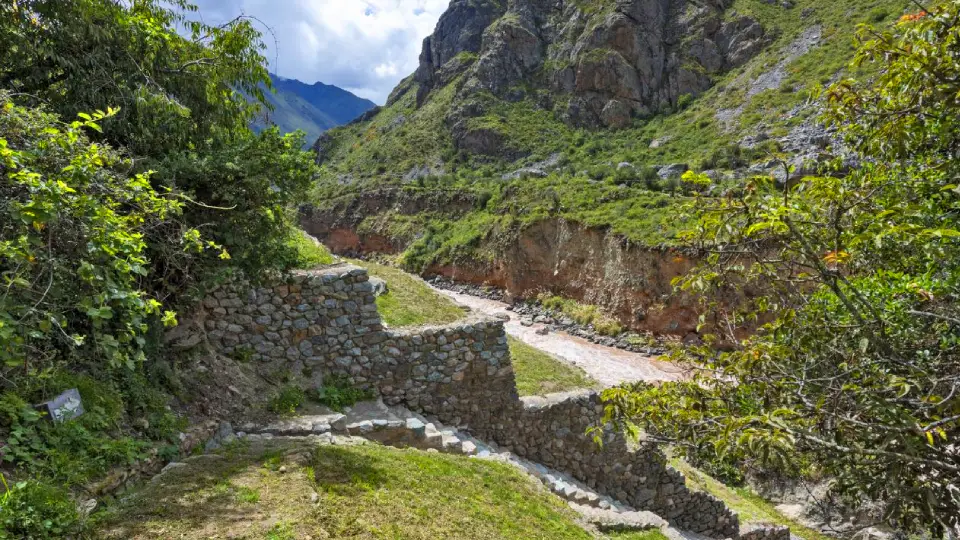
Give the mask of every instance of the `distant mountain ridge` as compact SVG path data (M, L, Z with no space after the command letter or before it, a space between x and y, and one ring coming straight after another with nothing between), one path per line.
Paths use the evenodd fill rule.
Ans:
M298 80L285 78L270 73L275 92L265 91L266 101L273 106L274 111L267 111L257 124L258 129L269 124L276 124L284 134L300 129L306 133L305 143L311 144L324 132L332 128L348 123L376 106L374 102L357 96L346 90L320 82L308 84Z

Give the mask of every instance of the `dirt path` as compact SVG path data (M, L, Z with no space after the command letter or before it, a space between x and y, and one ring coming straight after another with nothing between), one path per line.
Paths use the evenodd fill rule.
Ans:
M446 290L435 289L439 292L468 307L475 312L492 316L507 315L511 317L505 324L505 329L508 334L532 346L549 353L564 361L579 367L605 387L614 386L624 382L647 381L666 381L677 380L682 377L682 369L655 357L594 344L584 339L561 332L551 332L546 335L538 335L536 331L544 326L539 323L529 327L523 326L515 314L507 310L507 304Z

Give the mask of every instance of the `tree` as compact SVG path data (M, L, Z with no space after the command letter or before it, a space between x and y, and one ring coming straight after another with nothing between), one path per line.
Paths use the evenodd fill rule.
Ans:
M826 121L837 128L861 164L850 174L805 179L778 190L770 178L756 178L722 198L698 198L689 208L698 225L683 238L704 252L704 265L677 285L703 294L709 327L708 345L677 352L674 356L701 369L691 381L608 391L607 418L677 444L687 455L729 470L749 467L791 474L819 473L835 480L837 492L855 503L867 500L883 503L882 519L904 530L940 534L960 528L960 349L960 187L960 1L949 0L930 10L904 17L891 30L860 29L856 65L871 65L876 76L868 81L843 80L825 91ZM731 350L719 354L710 344L732 343ZM743 328L757 328L752 337L742 338Z
M185 221L229 250L232 266L241 267L254 277L263 270L280 269L294 257L286 245L291 224L286 208L302 201L314 171L299 135L282 136L274 129L256 135L249 129L255 114L264 105L263 90L270 86L260 33L248 18L240 17L216 27L190 19L196 8L185 0L162 1L158 0L20 0L0 3L0 88L8 89L18 102L44 107L66 119L76 118L78 113L114 108L116 113L93 138L125 151L135 172L153 171L150 183L160 191L169 190L182 196ZM203 266L179 252L153 252L152 282L166 289L161 296L176 296L216 267ZM150 250L163 247L147 240Z
M174 314L162 312L162 305L142 283L149 272L146 238L152 235L156 244L167 244L170 250L200 252L216 246L201 242L198 234L180 221L183 205L179 198L159 195L150 185L148 173L125 175L114 170L124 164L122 157L109 147L90 142L83 132L100 130L100 125L113 111L88 116L65 126L52 115L17 106L0 93L0 276L0 376L9 381L14 373L25 375L67 362L102 367L136 366L144 359L145 335L151 318L174 324ZM167 231L161 240L155 231Z

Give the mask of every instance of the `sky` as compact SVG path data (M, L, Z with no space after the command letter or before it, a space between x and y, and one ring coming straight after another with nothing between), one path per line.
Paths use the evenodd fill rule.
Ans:
M450 0L192 0L199 8L199 15L206 24L220 24L242 14L258 19L254 23L263 31L271 71L283 77L297 79L307 83L321 82L335 85L382 105L397 83L416 69L423 39L431 34L440 16L447 8Z

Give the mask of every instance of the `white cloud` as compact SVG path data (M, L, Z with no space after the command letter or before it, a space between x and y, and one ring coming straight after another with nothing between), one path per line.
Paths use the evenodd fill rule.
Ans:
M382 103L398 81L416 69L423 39L432 33L437 21L449 4L449 0L194 0L200 9L200 15L206 23L220 23L242 14L256 18L272 30L272 34L264 28L264 40L268 47L267 55L272 71L282 76L310 83L318 81L343 87L361 96Z

